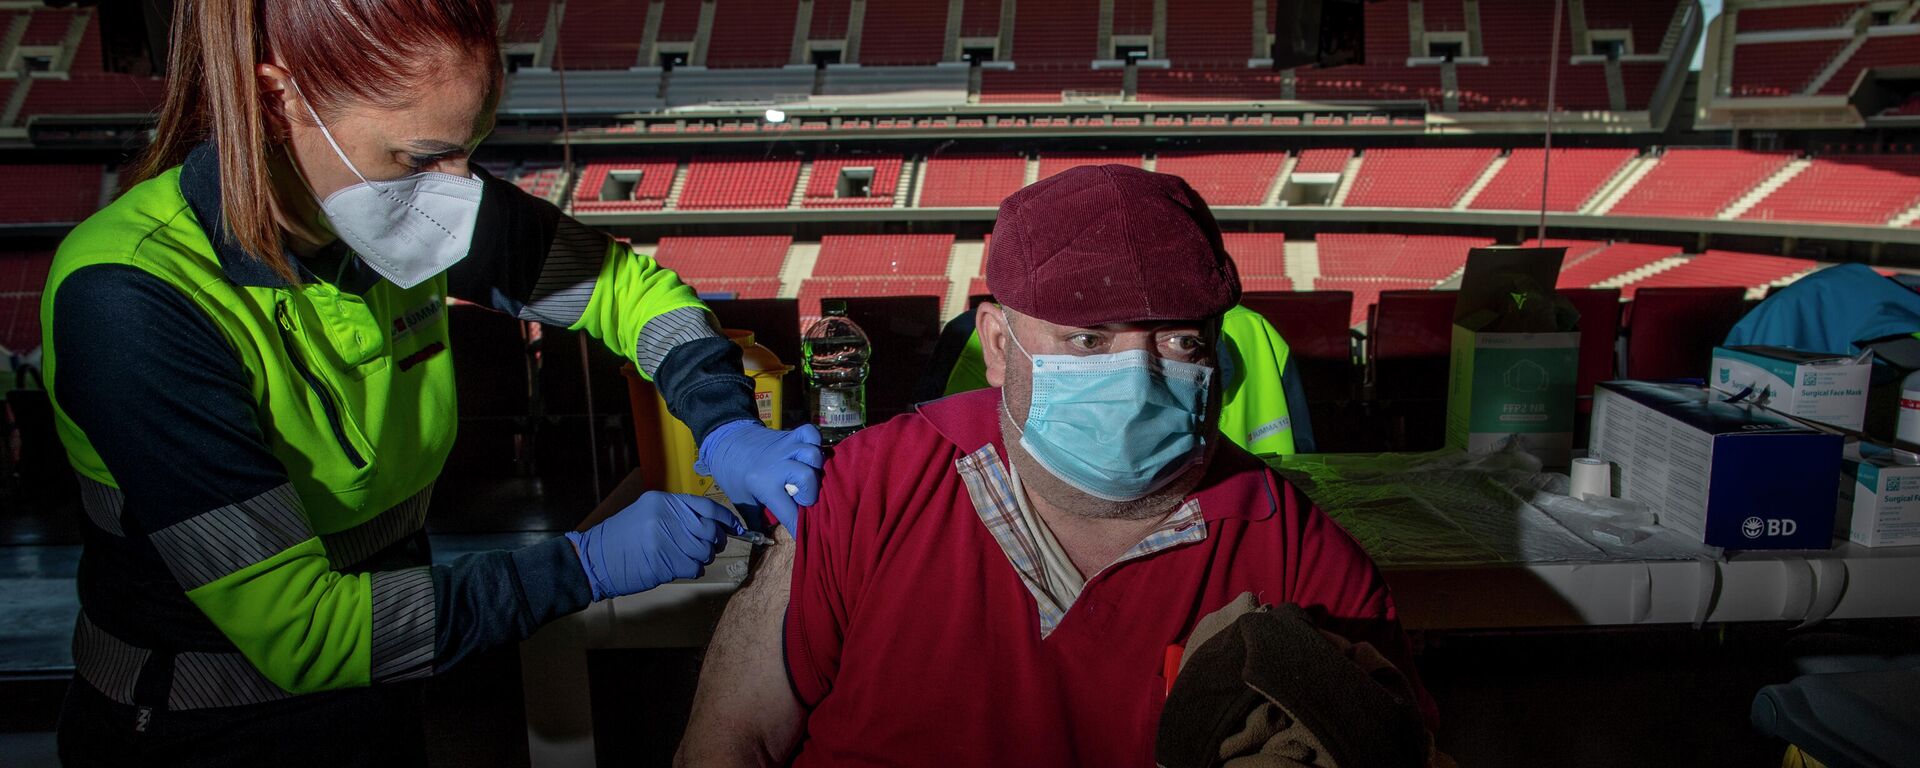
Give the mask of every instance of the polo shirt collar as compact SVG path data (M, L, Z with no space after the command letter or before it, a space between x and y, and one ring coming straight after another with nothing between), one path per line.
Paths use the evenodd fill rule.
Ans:
M230 239L224 220L218 151L210 140L200 144L190 151L182 166L179 183L183 197L205 231L227 279L237 285L245 287L287 288L295 287L264 263L249 254ZM340 288L355 293L362 293L378 277L360 266L356 258ZM322 282L298 257L288 250L287 256L295 266L302 284ZM338 251L339 258L354 259L343 241L337 240L326 247L328 252Z
M1280 495L1272 471L1236 445L1228 444L1217 449L1202 484L1186 498L1198 503L1203 519L1209 522L1230 519L1257 521L1271 517L1278 509ZM1000 428L1001 390L995 387L953 395L916 406L920 415L964 454L971 454L990 444L999 456L1006 456Z

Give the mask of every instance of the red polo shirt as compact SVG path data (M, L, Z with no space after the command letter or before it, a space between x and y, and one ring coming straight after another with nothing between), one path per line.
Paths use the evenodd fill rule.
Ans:
M1194 496L1207 527L1205 538L1107 568L1091 580L1051 633L1042 638L1037 605L1006 553L978 516L956 461L990 444L1003 457L998 424L999 390L987 389L949 397L856 435L838 446L827 465L820 503L804 513L784 631L786 659L792 686L807 712L805 734L795 765L1153 765L1155 732L1167 685L1162 670L1167 646L1184 642L1198 619L1248 590L1267 603L1291 602L1325 611L1328 629L1374 645L1417 681L1386 584L1356 542L1262 464L1235 446L1224 444Z

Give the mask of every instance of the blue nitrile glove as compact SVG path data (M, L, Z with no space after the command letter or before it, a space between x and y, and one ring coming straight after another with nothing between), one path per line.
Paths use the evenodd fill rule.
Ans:
M811 423L786 432L769 429L756 421L738 420L715 428L701 444L695 471L712 476L735 506L754 504L766 507L789 532L798 532L798 507L818 503L819 471L825 462L819 431Z
M650 491L622 511L583 532L568 532L564 534L575 546L596 601L644 591L676 579L698 577L725 542L727 533L741 530L732 512L708 498Z

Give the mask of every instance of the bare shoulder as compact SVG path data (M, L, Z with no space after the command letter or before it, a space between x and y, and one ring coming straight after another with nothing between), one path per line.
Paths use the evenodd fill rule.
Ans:
M727 605L707 651L688 726L675 760L677 766L749 766L782 764L798 742L804 714L787 681L782 639L796 545L784 529L776 532L777 543L764 549L748 580Z

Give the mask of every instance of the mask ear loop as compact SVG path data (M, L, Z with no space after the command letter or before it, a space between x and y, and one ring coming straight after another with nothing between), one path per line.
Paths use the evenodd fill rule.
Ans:
M1034 362L1034 357L1031 353L1024 349L1012 327L1010 317L1005 310L1004 305L995 305L1002 316L1003 323L1006 327L1007 336L1013 344L1015 348L1019 350L1021 354L1029 359L1030 363Z
M1020 343L1014 331L1009 317L1005 310L1004 305L995 305L1002 316L1008 338L1023 356L1027 356L1031 365L1034 361L1031 353L1027 352ZM1010 424L1024 437L1024 427L1012 414L1006 403L1004 392L1000 404L1001 409L1006 416Z
M360 181L384 192L383 188L365 177L350 160L318 115L293 76L289 74L288 79L295 92L300 98L303 105L322 132L324 138L339 158Z

